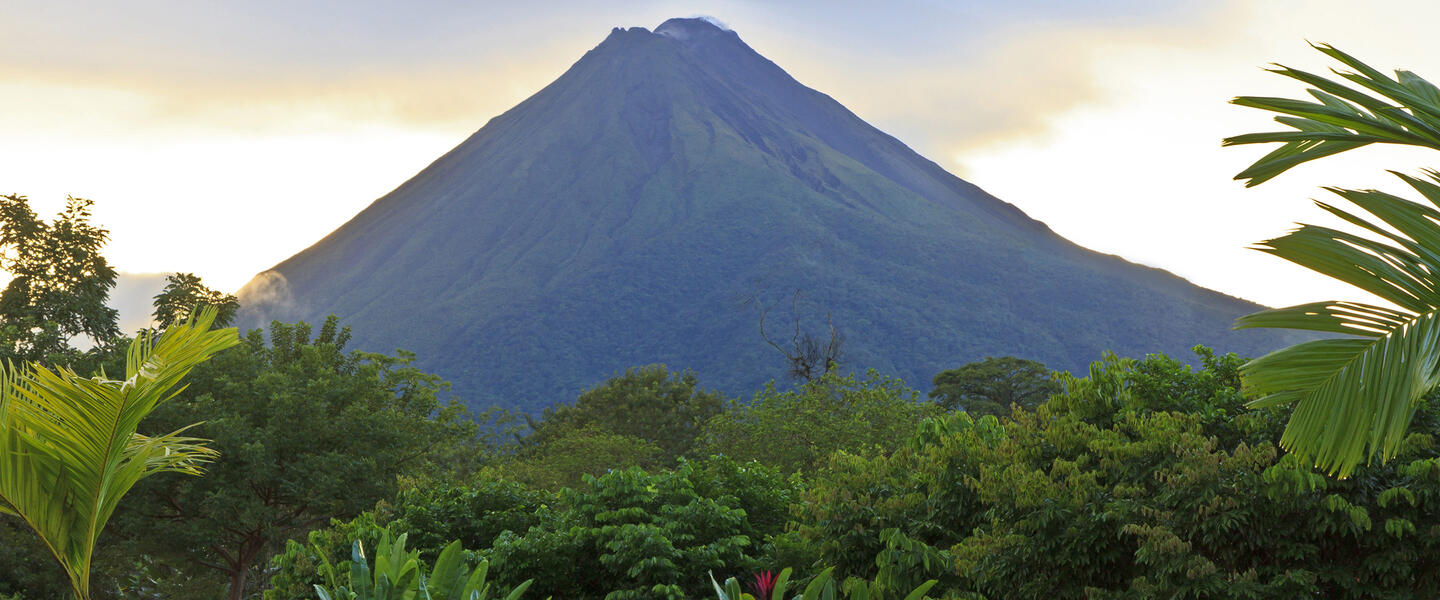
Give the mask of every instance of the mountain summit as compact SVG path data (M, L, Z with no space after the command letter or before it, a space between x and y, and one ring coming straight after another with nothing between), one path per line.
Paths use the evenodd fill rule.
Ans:
M502 115L316 244L254 278L239 294L252 320L317 320L332 312L354 327L356 347L378 351L415 350L422 366L454 382L456 391L473 406L497 404L529 410L573 398L582 389L631 366L656 363L698 371L701 383L734 395L748 394L770 379L785 379L785 361L760 335L759 307L769 307L765 331L785 345L797 327L823 335L827 314L845 338L845 367L894 373L923 389L936 372L991 355L1013 355L1040 360L1053 368L1079 370L1108 350L1132 356L1161 351L1184 357L1198 343L1254 355L1281 345L1273 332L1229 331L1235 317L1261 307L1193 285L1173 275L1080 248L1018 210L940 168L755 52L735 33L704 19L670 19L655 29L618 28L550 85Z

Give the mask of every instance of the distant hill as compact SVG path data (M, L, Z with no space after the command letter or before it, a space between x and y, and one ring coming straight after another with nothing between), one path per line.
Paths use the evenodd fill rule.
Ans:
M630 366L654 363L696 370L703 384L739 396L785 374L784 359L760 338L754 295L774 307L766 321L772 337L787 341L795 325L789 301L794 290L804 290L799 319L806 330L822 335L827 311L845 338L845 366L896 374L923 390L936 372L993 354L1037 359L1056 369L1079 370L1108 350L1132 357L1159 351L1185 357L1196 343L1254 356L1282 345L1275 332L1229 331L1235 317L1262 307L1193 285L1177 276L1076 246L1026 214L945 171L818 91L803 86L729 32L701 19L671 19L655 29L617 29L553 83L507 112L319 242L258 276L239 293L252 325L271 319L316 321L333 312L355 328L355 346L376 351L412 350L473 406L496 404L530 410L573 398L580 390ZM1071 201L1084 203L1090 191L1076 189Z

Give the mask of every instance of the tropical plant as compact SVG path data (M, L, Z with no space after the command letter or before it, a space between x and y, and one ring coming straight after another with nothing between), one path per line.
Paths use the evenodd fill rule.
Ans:
M1348 210L1316 201L1323 209L1367 233L1359 234L1308 224L1286 235L1260 244L1259 249L1367 291L1393 306L1341 301L1318 302L1265 311L1240 318L1236 327L1278 327L1346 335L1301 343L1249 362L1242 372L1246 392L1259 397L1252 406L1296 405L1280 445L1331 473L1346 476L1364 459L1388 460L1396 455L1421 397L1440 382L1440 209L1440 172L1427 170L1422 178L1392 172L1427 200L1428 205L1375 190L1326 188L1360 210ZM1344 82L1281 66L1271 71L1307 84L1315 102L1282 98L1239 97L1233 103L1279 113L1275 120L1292 130L1241 135L1225 139L1225 145L1279 142L1283 144L1237 175L1250 187L1264 182L1301 163L1375 143L1401 144L1440 149L1440 89L1409 71L1397 70L1394 79L1328 45L1314 47L1355 71L1334 71Z
M377 545L373 571L364 553L362 541L353 541L351 562L341 564L339 571L322 555L321 571L328 585L315 585L315 592L320 600L488 600L491 587L487 582L489 563L484 560L472 571L462 562L463 550L458 540L450 543L439 555L427 579L418 551L407 551L405 547L407 536L402 534L392 542L386 531ZM503 600L517 600L532 583L528 580L518 584ZM344 573L343 582L337 573Z
M186 428L151 437L136 433L141 420L180 391L174 388L193 367L238 342L235 329L210 331L215 311L203 311L195 318L168 330L155 341L143 334L129 346L124 381L109 380L103 375L87 379L62 366L53 369L34 363L18 368L8 364L0 373L0 512L20 517L36 532L67 573L74 596L82 600L90 598L89 575L96 542L118 503L140 479L163 471L200 475L201 465L217 456L202 440L181 436Z

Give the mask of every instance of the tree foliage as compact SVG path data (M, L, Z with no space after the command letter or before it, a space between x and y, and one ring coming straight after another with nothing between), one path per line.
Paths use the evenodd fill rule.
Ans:
M82 377L64 367L52 369L33 363L23 368L8 366L0 374L0 514L19 517L35 531L69 576L72 592L78 600L91 598L90 575L95 545L122 498L142 479L164 471L199 475L201 465L217 455L200 440L182 435L188 427L148 437L137 432L141 421L176 394L174 389L194 367L237 342L234 330L209 331L214 313L203 313L196 319L169 330L155 342L146 336L131 343L123 381Z
M239 598L256 582L249 576L288 540L327 523L332 518L354 516L397 492L397 474L433 470L432 460L473 439L474 429L457 404L442 405L437 397L443 382L408 365L410 358L344 351L349 334L332 316L313 337L309 324L272 324L268 346L258 330L250 332L238 348L220 356L199 373L184 398L157 415L167 422L205 421L196 431L213 439L222 456L205 479L161 482L146 489L146 509L132 515L131 531L147 531L162 541L142 549L175 564L192 563L224 575L232 598Z
M947 409L965 411L973 416L990 415L1002 416L1009 414L1012 404L1032 410L1060 388L1057 382L1053 381L1051 372L1044 364L1034 361L1008 356L999 358L990 357L939 373L933 379L934 388L928 396Z
M192 273L176 273L166 276L167 283L160 294L154 297L154 308L153 316L156 322L156 326L162 329L167 327L172 323L185 320L198 307L214 307L217 312L215 322L217 326L227 326L233 322L240 305L236 297L207 287L200 278Z
M1198 371L1161 355L1138 361L1109 358L1093 365L1086 378L1065 378L1065 390L1034 412L1020 411L1012 422L954 414L926 422L904 447L888 456L868 458L837 454L826 477L819 478L797 510L802 534L822 548L822 561L837 565L837 573L871 577L895 590L927 577L938 577L945 592L959 597L1048 598L1120 598L1433 597L1440 589L1435 550L1440 543L1440 463L1431 436L1438 412L1426 405L1394 464L1360 468L1350 480L1326 479L1274 445L1286 418L1278 409L1246 410L1238 375L1242 359L1201 352L1204 368Z
M660 449L659 460L667 463L692 451L704 423L725 408L725 398L717 392L700 389L694 372L670 373L664 365L651 365L631 369L581 393L572 405L563 404L546 409L526 442L527 447L543 446L577 431L593 426L605 431L641 440Z
M521 578L536 577L535 594L560 598L622 600L697 597L709 592L709 583L695 575L712 570L751 570L757 565L766 533L750 520L745 499L764 500L757 513L766 514L776 501L783 505L790 499L777 471L761 467L758 478L743 470L730 470L731 477L698 475L699 468L687 462L675 470L650 474L637 468L612 471L600 477L587 477L583 486L559 490L556 507L542 506L536 514L538 523L523 532L502 532L486 555L505 570L496 581L513 586ZM750 490L739 494L735 491L758 483L772 486L773 499L763 499Z
M853 375L842 376L831 372L794 390L781 392L770 384L746 404L734 403L729 410L711 419L705 429L705 451L732 457L738 460L756 460L788 472L816 469L837 449L863 454L891 450L910 434L917 423L926 417L941 412L935 404L918 402L918 394L898 379L884 377L872 371L862 381Z
M1279 327L1346 335L1298 344L1253 361L1245 369L1246 390L1259 397L1255 406L1295 405L1293 416L1281 442L1285 448L1336 474L1347 475L1363 460L1377 458L1383 461L1398 456L1421 397L1440 382L1440 220L1440 173L1430 171L1422 178L1395 173L1426 200L1424 204L1375 190L1327 189L1356 207L1348 210L1318 201L1319 207L1364 232L1359 234L1308 224L1284 236L1261 243L1259 249L1359 288L1384 300L1389 306L1339 301L1318 302L1261 312L1240 319L1239 327ZM1227 139L1226 144L1282 143L1235 177L1253 187L1305 162L1374 143L1402 144L1440 149L1440 88L1403 69L1393 79L1333 47L1318 44L1316 48L1355 71L1337 73L1347 83L1280 66L1272 71L1308 85L1315 102L1278 98L1240 97L1234 103L1279 113L1276 120L1292 130L1241 135Z
M0 349L16 361L46 360L66 356L71 337L86 336L94 346L104 346L118 337L117 311L106 305L110 289L115 285L117 274L100 253L108 238L108 231L90 223L92 200L69 197L64 208L50 223L40 219L30 207L27 197L16 195L0 196L0 267L13 277L0 294Z
M654 468L673 463L673 458L662 459L663 451L653 443L633 436L614 433L597 425L592 424L576 429L556 429L542 442L527 447L522 452L486 469L487 473L536 488L553 490L581 485L586 476L599 476L611 470L633 467ZM636 417L637 421L644 422L644 417Z

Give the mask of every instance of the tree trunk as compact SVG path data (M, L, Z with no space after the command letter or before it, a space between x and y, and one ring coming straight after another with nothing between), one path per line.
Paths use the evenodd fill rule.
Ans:
M243 600L245 591L246 580L249 570L265 545L265 539L253 535L242 542L240 549L233 562L227 563L230 568L228 572L231 578L228 600Z
M243 567L232 570L230 574L231 578L228 600L243 600L246 578L248 571L248 564Z

